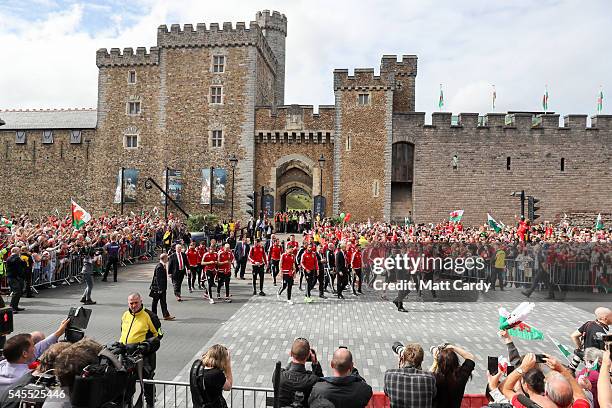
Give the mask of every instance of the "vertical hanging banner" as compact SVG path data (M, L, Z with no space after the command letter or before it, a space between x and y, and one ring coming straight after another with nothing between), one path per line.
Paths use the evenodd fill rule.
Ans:
M182 191L183 185L182 174L180 170L169 169L167 173L168 173L168 189L167 193L174 201L179 202L182 200ZM163 174L163 186L167 185L166 184L166 172L164 169ZM165 197L163 193L160 193L162 200L161 199L162 204L165 204Z
M212 187L213 205L224 205L226 196L227 176L227 170L223 168L214 168L213 174Z
M271 194L267 194L263 196L263 206L262 210L267 218L273 217L274 215L274 198Z
M321 218L325 218L325 213L326 201L325 197L320 195L316 195L313 200L314 210L314 214L318 214Z
M139 170L135 169L127 168L124 171L124 176L125 178L123 187L123 203L132 203L136 202L136 189ZM121 204L121 182L122 184L121 175L121 170L120 168L117 177L116 187L114 201L115 204Z
M202 175L202 181L201 198L200 203L206 205L210 204L212 190L211 189L211 170L212 169L208 168L201 169Z

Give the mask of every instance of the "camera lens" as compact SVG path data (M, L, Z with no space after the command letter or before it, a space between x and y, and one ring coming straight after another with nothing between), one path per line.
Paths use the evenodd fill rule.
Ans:
M402 354L404 350L404 347L402 343L400 342L394 342L391 348L394 353L398 355Z

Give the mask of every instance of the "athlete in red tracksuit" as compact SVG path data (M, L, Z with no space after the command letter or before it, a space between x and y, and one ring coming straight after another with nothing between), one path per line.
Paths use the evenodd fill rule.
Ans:
M203 285L201 284L207 279L204 277L202 277L202 272L203 268L200 262L198 265L197 273L198 287L199 289L203 289ZM204 255L207 251L204 241L201 241L197 248L196 247L199 259L201 260Z
M277 285L276 279L279 272L279 264L282 253L282 247L278 239L275 239L269 249L268 256L270 260L271 269L273 278L274 285Z
M260 289L259 296L265 296L265 293L263 291L264 269L267 263L267 259L265 251L263 247L260 239L257 238L256 245L251 248L248 258L252 265L253 283L253 295L257 294L256 287L257 289L257 278L259 275L260 283Z
M356 293L362 294L362 254L360 248L355 248L350 261L351 267L353 271L354 275L353 284L352 283L353 294L358 294ZM355 281L357 281L358 289L356 292L355 288Z
M217 289L217 298L220 298L221 288L224 285L226 294L225 301L229 303L230 301L231 303L229 286L231 275L231 267L234 259L234 255L231 249L229 244L225 244L223 249L218 252L217 259L218 276Z
M204 274L207 280L208 287L208 291L207 295L211 304L215 303L213 298L212 289L216 273L217 262L218 256L214 246L211 245L210 249L206 252L202 258L201 262L203 266ZM204 297L206 298L206 294Z
M300 265L302 267L306 277L306 296L305 301L309 303L312 301L310 294L316 283L318 271L318 260L312 245L309 245L306 250L302 255Z
M197 275L197 271L200 264L201 259L203 259L199 255L194 242L192 242L189 247L186 253L188 261L188 276L187 274L189 292L192 293L195 286L195 280Z
M285 289L287 289L287 303L293 304L291 300L291 293L295 271L295 264L294 247L292 246L288 246L286 252L281 255L280 264L280 271L282 275L283 284L278 293L277 297L280 301L280 296Z

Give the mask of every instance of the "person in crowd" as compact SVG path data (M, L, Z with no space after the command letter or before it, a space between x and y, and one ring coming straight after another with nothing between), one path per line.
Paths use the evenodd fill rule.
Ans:
M352 290L354 295L362 294L362 252L359 247L356 247L351 256L350 262L352 271L354 275L354 278L352 282ZM357 285L357 288L354 286Z
M181 289L183 280L185 276L188 265L188 261L187 256L182 250L183 249L181 244L177 244L175 247L175 251L169 256L168 267L168 273L172 278L174 295L179 302L183 301L181 294Z
M257 279L259 276L259 296L265 296L263 289L264 272L266 264L268 262L264 248L263 248L261 239L257 239L254 247L252 247L248 258L252 265L253 285L253 295L257 295Z
M16 246L11 249L11 254L5 262L6 268L6 274L8 281L9 287L12 293L11 301L10 305L14 313L17 313L26 309L19 307L19 302L22 295L25 283L26 267L25 263L21 257L21 248Z
M32 340L32 335L28 333L18 334L13 336L6 341L3 352L5 360L0 361L0 392L4 391L30 370L29 365L42 355L51 345L57 343L58 339L63 335L70 322L70 319L64 319L56 331L45 339L36 343Z
M151 291L155 292L152 298L152 312L157 315L157 309L158 303L160 304L162 313L164 320L174 320L175 318L168 310L166 296L167 296L168 256L165 252L162 252L159 257L159 261L156 265L153 276L153 280L151 284Z
M279 382L277 385L275 376L273 374L272 381L274 386L278 388L279 405L283 407L290 406L295 402L300 402L303 406L308 407L308 402L313 386L323 378L323 372L320 364L317 359L316 351L310 347L308 340L304 338L297 338L293 343L290 351L291 361L286 368L281 369ZM307 361L311 361L312 370L306 370L305 365Z
M474 355L466 351L457 345L448 345L438 346L433 349L434 364L431 371L433 372L436 379L436 386L437 392L434 401L435 405L441 407L460 408L467 382L471 378L472 372L475 368ZM459 366L459 355L464 359L463 363Z
M346 244L341 243L339 248L336 252L335 257L335 265L337 273L337 297L340 299L344 299L342 292L344 288L348 283L348 261L346 255Z
M347 348L341 347L334 352L331 362L332 376L323 378L313 386L309 399L309 405L312 406L314 401L321 398L331 401L336 408L364 408L370 400L373 394L372 389L359 374L353 363L353 357L351 352Z
M498 244L496 250L494 257L494 261L491 270L491 290L495 290L496 281L499 280L500 290L503 291L505 286L503 277L505 269L506 259L506 252L501 244Z
M32 292L33 267L34 260L32 255L29 250L28 246L25 245L21 247L21 257L25 264L25 272L24 289L26 298L33 298L34 296Z
M598 381L597 385L598 393L597 397L598 401L600 407L608 407L612 405L612 389L610 386L611 382L610 373L611 368L610 348L604 351L602 359L602 364Z
M120 342L125 345L139 344L145 342L149 343L148 351L143 358L143 378L149 379L153 379L155 373L156 363L156 353L160 346L160 340L162 336L161 329L161 324L156 314L143 307L141 294L134 292L128 295L128 310L123 313L121 320L121 329ZM153 407L155 399L155 385L146 383L144 391L145 399L148 407Z
M213 407L217 408L228 407L223 395L223 391L231 391L233 384L233 378L231 360L229 350L224 346L219 344L215 344L208 349L201 359L203 367L201 380L203 384L204 394L201 396L204 407Z
M188 266L187 278L188 282L188 289L191 294L195 288L195 282L198 275L198 267L202 258L198 253L195 242L191 242L186 253L188 260L189 265Z
M269 248L268 253L268 258L270 261L270 269L272 274L274 287L277 285L277 277L280 270L279 266L280 260L283 251L283 249L278 238L274 238Z
M283 281L282 286L279 290L276 298L280 300L282 292L286 289L287 291L287 303L293 304L291 299L292 289L294 283L295 269L296 269L295 265L294 246L288 247L281 257L280 262L280 272L282 276Z
M598 397L598 392L597 385L600 372L599 371L602 364L604 352L601 350L594 347L585 348L584 357L585 367L580 371L576 373L576 379L580 385L584 388L585 392L589 391L593 399L593 408L599 408Z
M112 265L113 271L113 281L117 283L117 274L119 263L119 254L121 247L118 241L118 234L111 234L111 241L107 243L104 247L108 257L103 276L102 281L106 283L108 276L111 267Z
M208 297L210 305L215 303L213 295L213 287L215 282L215 278L217 274L217 270L218 254L214 245L211 244L210 248L204 255L201 260L204 276L207 281L207 286L208 292L204 296L204 298Z
M245 276L246 265L250 251L250 240L244 234L241 239L237 244L234 251L234 256L236 261L236 265L234 275L235 277L239 277L241 280L245 280L244 274Z
M387 370L384 376L384 391L390 400L391 408L431 408L437 393L435 374L424 371L421 368L424 356L424 351L420 344L414 343L408 343L404 348L399 357L399 368Z
M217 287L217 299L221 301L221 293L222 287L225 287L225 302L230 303L232 301L230 293L231 270L234 258L230 245L226 243L221 251L219 251L217 261L217 274L218 278Z
M572 369L576 370L581 361L585 348L594 347L601 350L604 350L604 343L602 339L603 335L609 332L609 325L612 324L612 312L609 308L603 307L599 307L594 310L595 320L585 322L585 323L571 334L571 338L576 347L576 351L574 352L570 366Z
M317 279L317 275L323 272L318 270L318 262L317 257L313 249L313 245L308 245L306 251L302 255L300 265L306 277L306 291L305 302L310 304L313 300L311 296L311 292L316 284Z

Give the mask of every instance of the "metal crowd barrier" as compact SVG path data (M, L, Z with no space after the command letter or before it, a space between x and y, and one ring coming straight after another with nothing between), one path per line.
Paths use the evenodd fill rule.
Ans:
M32 270L32 287L36 293L38 288L48 285L69 285L73 283L80 283L82 278L82 268L83 264L82 255L71 253L68 257L61 259L56 259L54 263L49 263L43 267ZM147 241L141 241L127 244L120 253L120 265L125 266L129 264L133 264L139 261L147 261L155 257L158 246L157 240L153 237ZM107 264L107 255L102 253L100 264L94 264L94 274L100 274L104 272ZM4 290L8 290L8 283L5 275L0 280L0 289Z
M144 383L153 384L156 386L156 394L157 396L155 406L158 408L178 408L182 407L186 408L190 408L194 407L189 386L189 382L167 381L159 380L146 380L145 378ZM274 390L270 388L238 386L233 386L231 390L223 393L228 406L228 408L259 408L272 407L274 400Z

